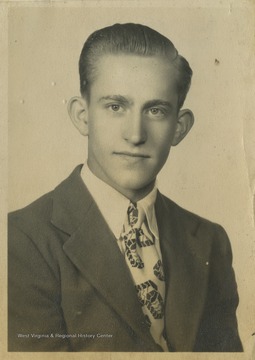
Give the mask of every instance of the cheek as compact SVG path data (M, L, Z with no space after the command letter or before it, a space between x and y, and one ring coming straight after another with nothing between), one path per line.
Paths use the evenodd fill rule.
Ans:
M98 110L97 109L89 118L88 126L89 134L98 142L100 138L100 141L108 143L116 136L119 134L120 128L120 120L114 120L107 116L104 111Z
M166 127L160 131L156 131L159 129L153 129L155 130L151 132L151 145L155 150L158 153L164 155L164 154L168 154L171 147L172 141L174 136L174 132L172 128L169 129L169 127Z
M89 139L91 143L92 146L97 147L104 144L104 143L108 141L106 140L108 135L107 132L108 130L106 126L105 125L104 121L102 121L96 117L90 117L88 124L88 129Z

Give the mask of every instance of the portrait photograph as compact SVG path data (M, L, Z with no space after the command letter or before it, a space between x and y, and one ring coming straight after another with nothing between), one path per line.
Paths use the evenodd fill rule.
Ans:
M255 8L253 1L114 1L26 1L1 3L3 64L7 64L8 72L0 70L4 92L1 125L1 226L4 254L2 264L2 290L5 295L2 300L1 352L6 359L33 358L53 358L124 359L145 357L149 359L255 359L255 129L254 108L255 86L255 42L254 38Z

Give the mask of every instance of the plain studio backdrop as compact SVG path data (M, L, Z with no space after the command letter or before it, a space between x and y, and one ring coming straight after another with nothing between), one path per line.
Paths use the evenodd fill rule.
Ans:
M132 2L112 5L108 3L90 2L85 6L15 7L9 10L9 201L9 211L23 207L53 188L68 175L76 165L85 161L87 141L72 125L67 112L67 102L71 97L79 94L78 59L84 42L90 33L99 28L118 22L134 22L148 25L171 39L180 53L187 58L194 72L192 86L184 107L190 108L195 114L195 126L181 144L171 150L170 157L158 178L159 189L166 195L185 208L224 226L231 240L234 258L234 266L239 290L240 302L238 310L239 329L244 346L255 329L254 292L254 223L252 203L253 171L250 128L246 120L249 119L249 105L252 100L250 75L251 57L251 16L248 9L228 6L204 7L169 6L169 4L145 6L143 2Z

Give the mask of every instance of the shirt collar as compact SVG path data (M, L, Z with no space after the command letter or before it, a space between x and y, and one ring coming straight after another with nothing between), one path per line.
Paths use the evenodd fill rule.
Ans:
M154 205L156 200L157 194L157 188L155 185L151 192L142 199L137 202L138 211L139 211L143 210L147 219L148 226L152 234L158 239L159 237L157 223L156 218Z
M127 215L127 210L130 200L100 179L93 174L86 163L82 166L81 177L95 201L98 207L115 237L119 238L125 220ZM157 195L157 187L155 186L149 194L137 202L138 209L143 210L147 218L148 225L150 230L157 239L159 238L154 206Z

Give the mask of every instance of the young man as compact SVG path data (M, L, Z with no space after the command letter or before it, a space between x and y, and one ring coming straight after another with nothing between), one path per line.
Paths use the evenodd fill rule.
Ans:
M230 244L226 234L222 228L183 209L161 194L156 188L156 178L168 157L171 146L176 146L187 134L194 123L192 111L182 108L190 84L192 72L187 61L180 55L168 39L148 27L134 24L117 24L94 32L85 43L79 62L81 96L70 100L68 108L71 119L82 135L88 136L88 158L85 164L76 168L73 173L54 190L25 208L10 214L9 247L9 351L242 351L235 314L238 303L237 289L233 270Z

